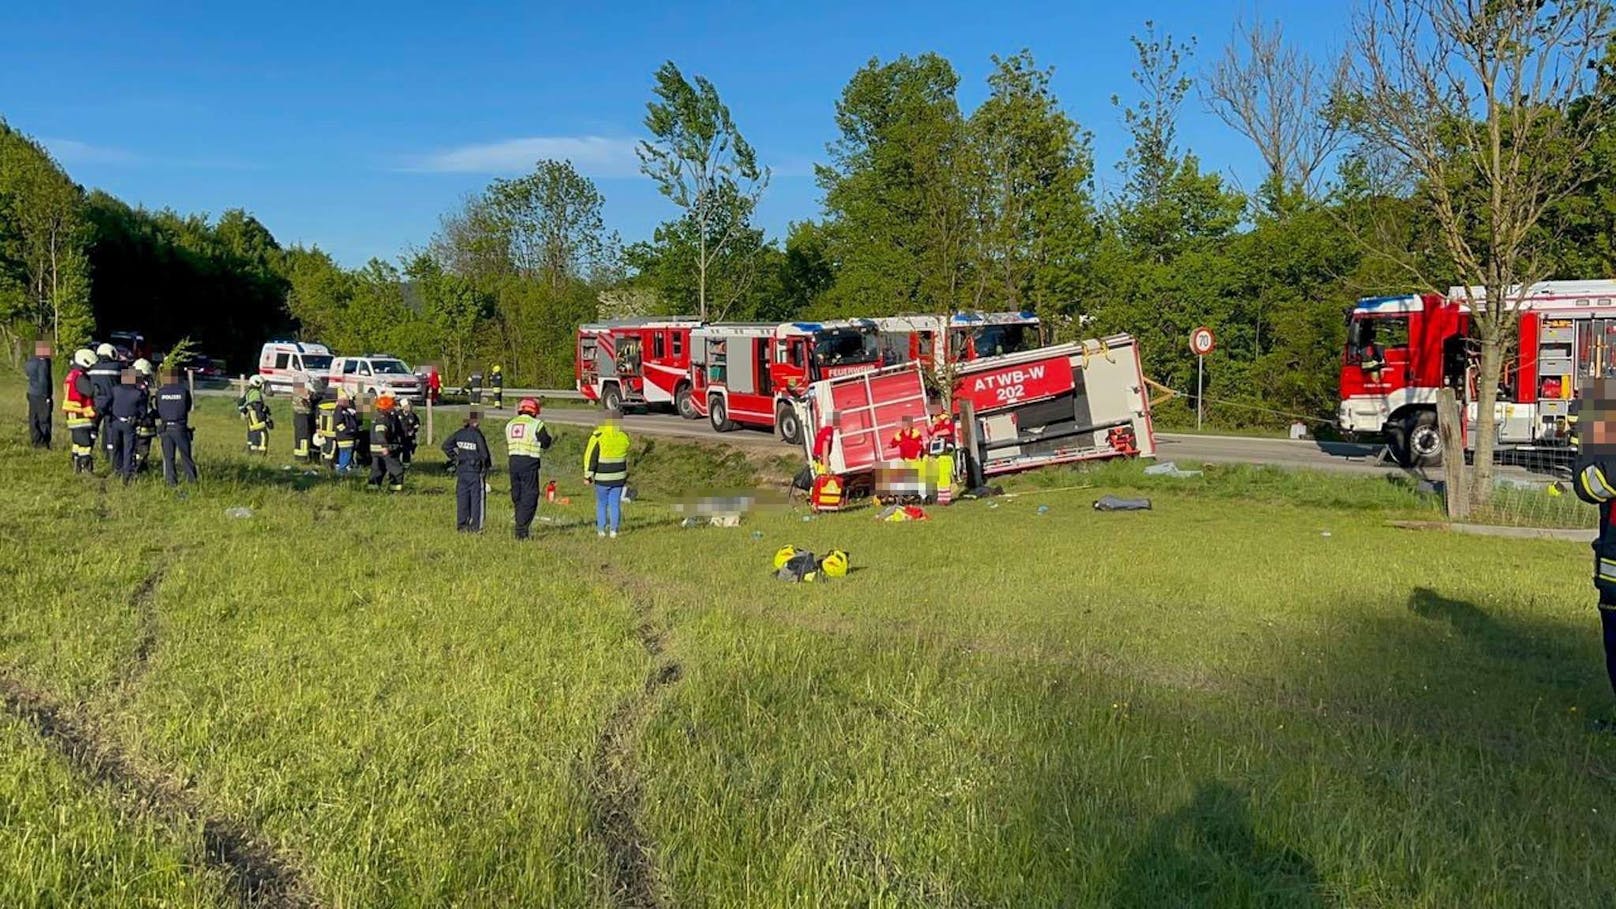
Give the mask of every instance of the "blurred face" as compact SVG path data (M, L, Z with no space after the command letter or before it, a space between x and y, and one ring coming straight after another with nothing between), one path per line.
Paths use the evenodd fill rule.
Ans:
M48 357L52 356L52 350L51 346L48 342L40 341L35 345L35 356Z
M1578 428L1580 445L1585 452L1598 455L1616 455L1616 379L1597 379L1584 389L1578 415Z

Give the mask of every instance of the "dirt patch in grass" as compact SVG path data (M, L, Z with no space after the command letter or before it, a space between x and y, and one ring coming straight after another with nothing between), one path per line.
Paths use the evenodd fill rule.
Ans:
M255 907L312 907L318 905L295 863L238 821L208 813L193 792L187 791L178 781L138 766L120 747L103 739L92 727L51 696L10 677L0 675L0 700L9 713L31 726L41 738L66 759L71 766L94 783L109 786L132 802L137 810L151 811L173 823L198 825L202 833L202 858L206 866L221 872L239 905Z
M669 905L658 876L651 844L639 822L642 800L642 786L633 760L638 739L661 691L679 681L683 670L679 662L665 655L667 632L652 607L652 583L607 565L601 565L602 574L629 600L636 619L635 635L641 647L654 661L640 691L620 703L610 715L597 739L587 772L586 787L590 804L590 832L607 851L612 901L625 909L656 909Z

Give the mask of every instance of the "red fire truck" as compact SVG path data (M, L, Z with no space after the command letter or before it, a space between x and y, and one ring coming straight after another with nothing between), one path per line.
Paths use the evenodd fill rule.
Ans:
M694 318L670 317L653 319L638 319L586 324L578 328L576 356L576 387L580 393L608 408L620 409L624 406L675 407L689 386L691 333L702 324Z
M1434 463L1443 453L1434 404L1441 387L1453 387L1465 411L1465 439L1471 439L1477 418L1475 357L1469 345L1471 298L1484 303L1485 291L1454 286L1447 295L1431 294L1360 299L1349 316L1341 372L1337 423L1344 432L1385 435L1397 460L1409 467ZM1518 343L1506 361L1494 416L1499 447L1521 450L1566 449L1569 437L1568 416L1577 385L1586 378L1616 376L1616 281L1547 281L1528 288L1517 308Z
M967 481L1077 461L1124 457L1154 457L1157 445L1136 340L1126 334L970 361L959 369L950 401L962 429L958 444ZM799 407L814 432L830 424L831 413L840 416L825 463L829 472L841 477L852 496L872 488L874 471L897 460L889 441L907 417L924 424L932 399L917 363L907 363L847 377L830 378L813 383ZM804 452L812 459L811 445L805 445Z
M695 418L707 417L716 431L729 431L739 425L777 429L784 440L795 445L802 440L802 422L794 403L813 381L880 368L882 361L875 325L871 320L854 319L819 322L796 322L780 324L712 324L692 332L691 384L679 411Z
M1032 312L1004 312L986 313L966 311L947 315L908 315L873 319L879 331L884 358L892 363L918 362L933 368L938 362L936 355L940 338L947 337L946 363L968 362L979 358L1016 353L1045 346L1040 321Z

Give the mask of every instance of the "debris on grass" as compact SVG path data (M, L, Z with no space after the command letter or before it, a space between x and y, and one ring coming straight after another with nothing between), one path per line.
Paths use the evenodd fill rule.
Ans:
M225 513L227 517L238 519L249 518L253 517L253 511L249 508L242 506L237 506L226 509Z
M1203 476L1203 471L1197 470L1183 470L1177 467L1176 463L1172 461L1161 462L1144 468L1143 473L1147 476L1162 476L1180 479Z
M1100 511L1108 512L1115 511L1128 511L1151 510L1152 506L1151 500L1146 498L1123 498L1112 495L1105 495L1093 503L1093 509Z

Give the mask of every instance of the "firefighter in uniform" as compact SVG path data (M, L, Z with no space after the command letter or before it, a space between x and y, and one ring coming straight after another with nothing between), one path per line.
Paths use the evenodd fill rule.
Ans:
M185 477L193 484L197 482L198 475L192 454L192 432L188 424L189 416L192 409L192 396L187 386L178 380L178 373L165 369L165 382L156 392L156 413L161 422L160 436L164 465L164 480L170 487L178 485L181 468Z
M110 463L113 459L112 446L112 434L110 430L110 405L114 391L121 382L122 368L112 344L102 343L96 350L96 361L89 369L89 377L94 390L95 413L97 422L97 435Z
M336 400L325 400L316 404L316 426L315 441L319 457L334 467L336 460L336 442L335 417L337 405Z
M1612 690L1616 695L1616 523L1616 510L1612 510L1616 502L1616 412L1597 408L1616 408L1616 400L1599 401L1592 413L1579 415L1576 440L1579 451L1574 467L1573 482L1578 497L1599 507L1599 534L1593 545L1595 560L1594 584L1599 596L1598 606L1601 620L1606 666ZM1590 390L1578 402L1592 401ZM1607 727L1616 729L1615 722Z
M403 490L404 468L402 459L403 433L395 408L395 400L389 395L378 396L375 402L377 412L370 429L370 448L372 459L372 467L368 485L380 488L385 477L390 491Z
M348 392L344 390L339 392L332 414L332 428L335 452L335 470L340 473L347 473L354 465L355 450L362 427L357 411Z
M490 384L492 389L492 408L497 409L503 409L503 390L504 380L501 366L497 364L491 368Z
M133 365L137 384L146 396L148 405L146 410L136 423L135 431L136 435L134 459L136 473L144 472L148 467L152 445L157 433L158 416L155 410L152 363L142 357L136 360Z
M145 391L137 384L135 373L131 370L124 374L122 382L115 388L111 399L108 423L112 434L112 463L114 471L120 475L126 484L132 480L135 470L136 423L143 419L148 409L148 400Z
M621 502L628 475L628 457L631 439L617 426L622 414L614 409L607 409L603 423L593 431L586 445L584 456L585 482L595 487L597 536L617 538L621 521Z
M95 353L88 349L79 349L72 357L73 365L64 379L62 408L70 437L71 457L75 473L93 471L93 455L96 439L97 413L94 403L94 388L88 372L98 362Z
M400 457L402 464L407 468L412 462L418 439L421 420L419 415L415 412L410 397L404 397L399 402L399 408L396 414L402 434Z
M292 404L294 448L294 458L312 462L319 458L319 448L316 440L316 409L320 404L321 391L315 379L307 376L293 391Z
M533 398L524 398L519 403L516 416L507 423L505 430L511 495L515 516L514 536L518 539L527 539L537 510L540 494L540 474L542 453L551 446L553 440L539 414L541 409L539 402Z
M474 372L469 376L466 391L469 403L473 407L480 407L482 399L482 385L483 377L480 372Z
M456 488L457 532L481 532L484 522L487 490L487 475L492 466L492 457L486 439L479 428L480 416L477 411L471 410L462 428L445 440L442 449L456 475Z
M238 411L246 420L246 450L250 453L267 454L269 443L269 432L273 425L269 409L263 393L263 380L261 376L255 375L248 380L248 386L243 396L237 403Z

